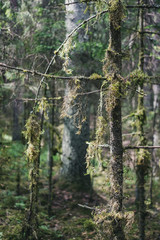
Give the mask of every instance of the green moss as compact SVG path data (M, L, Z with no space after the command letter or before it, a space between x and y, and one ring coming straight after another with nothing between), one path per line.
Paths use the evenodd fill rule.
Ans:
M86 229L88 231L94 231L95 227L95 223L90 219L86 219L84 222L83 227L84 225L84 229Z
M28 142L28 147L26 151L26 155L27 155L29 161L32 162L36 161L38 159L39 153L39 145L41 129L40 130L40 125L39 121L36 116L32 114L27 121L26 126L25 124L26 129L23 133Z
M131 73L130 72L129 79L129 83L137 87L139 85L141 87L142 87L145 81L145 79L149 76L142 71L138 69L137 69L135 70Z
M151 155L149 151L145 149L140 149L137 153L137 171L139 167L143 167L143 171L144 175L147 175L149 169L151 157Z
M118 0L110 0L109 2L109 6L110 20L113 25L115 29L119 29L120 28L120 24L122 20L124 17L124 8L122 2Z
M102 76L96 73L94 73L89 77L91 81L92 80L95 80L102 79Z

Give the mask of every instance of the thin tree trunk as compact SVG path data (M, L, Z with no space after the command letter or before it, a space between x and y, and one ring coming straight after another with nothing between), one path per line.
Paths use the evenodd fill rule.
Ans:
M52 189L53 185L52 183L53 161L54 149L54 133L53 129L55 122L55 117L54 102L56 101L52 100L52 108L50 113L49 114L49 124L50 122L49 131L49 144L48 142L49 150L49 168L49 180L48 178L49 187L48 204L48 215L50 216L52 212L51 213L52 199ZM54 81L52 86L51 93L51 94L54 99L55 93L55 83Z
M157 131L158 128L157 123L157 114L159 105L159 101L158 97L160 90L158 85L154 85L152 86L153 92L153 123L153 130L152 145L154 146L158 145L159 141L158 142L159 138ZM150 205L152 208L153 204L153 196L152 198L153 192L153 183L154 171L156 167L157 163L156 158L156 151L154 148L152 151L151 168L150 185Z
M19 113L20 103L19 103L16 101L14 101L13 104L13 124L12 137L12 141L20 141L21 139L21 128L19 122Z
M149 153L145 150L144 149L138 151L137 160L136 172L137 176L137 197L136 201L137 207L138 216L139 234L139 238L140 240L144 240L145 238L145 217L146 213L145 204L145 177L147 173ZM139 145L141 146L145 146L147 142L145 137L144 130L145 118L144 99L143 94L139 94L138 97L138 103L137 112L139 112L139 114L137 118L137 130L139 133ZM140 41L139 62L139 70L143 72L144 72L144 33L143 35L144 27L144 9L140 9L139 16L139 21ZM143 92L143 81L139 86L139 92ZM145 1L141 0L139 4L143 4L144 2Z

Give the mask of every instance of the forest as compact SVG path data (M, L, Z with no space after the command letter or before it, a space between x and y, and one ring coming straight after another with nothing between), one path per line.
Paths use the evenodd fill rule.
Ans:
M160 240L160 117L160 2L156 0L6 0L0 0L0 155L0 240Z

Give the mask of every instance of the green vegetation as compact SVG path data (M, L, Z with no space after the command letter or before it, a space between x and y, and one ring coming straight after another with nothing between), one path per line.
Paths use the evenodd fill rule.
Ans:
M160 13L159 0L142 0L137 2L130 0L102 0L94 1L72 0L40 0L36 1L26 0L1 0L0 5L0 144L0 240L113 240L158 240L160 236L159 230L160 208L160 168L159 164L160 150L160 126L159 122L160 106L159 65L160 40L159 33ZM157 8L136 6L145 4L153 5ZM79 25L84 21L83 26Z

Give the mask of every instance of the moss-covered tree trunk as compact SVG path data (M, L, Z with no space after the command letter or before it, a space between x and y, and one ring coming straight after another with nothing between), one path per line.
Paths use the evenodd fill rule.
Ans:
M31 166L30 173L29 172L30 178L30 200L29 207L22 232L23 239L26 240L37 240L38 238L38 215L37 217L38 211L38 202L39 182L39 175L40 155L40 151L41 133L43 122L43 113L42 116L41 124L40 125L39 120L36 115L32 114L27 121L26 126L25 136L28 141L28 147L26 152L28 159L28 160Z
M110 38L109 47L107 51L107 64L105 69L106 75L110 81L109 93L108 106L110 125L110 146L111 146L110 150L111 154L110 165L110 173L111 195L111 204L110 202L112 220L113 238L117 240L124 240L125 238L122 223L123 213L122 215L123 187L123 162L122 131L121 108L121 84L122 78L120 77L121 71L122 60L121 53L121 22L123 15L123 6L121 1L113 0L109 2L110 29Z

